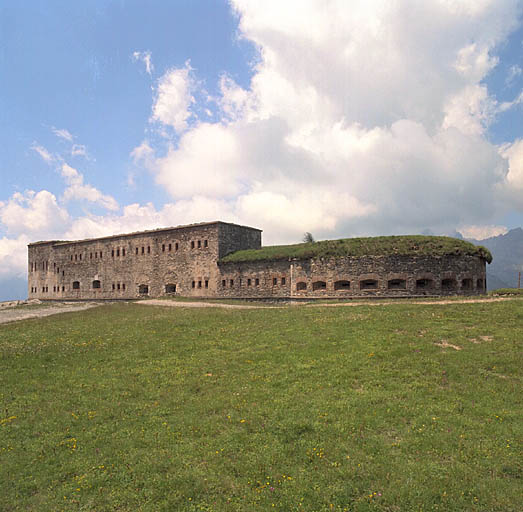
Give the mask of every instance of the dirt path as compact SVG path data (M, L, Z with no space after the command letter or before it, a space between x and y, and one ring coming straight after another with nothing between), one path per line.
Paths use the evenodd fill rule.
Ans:
M373 301L372 300L334 303L325 303L303 302L290 304L293 306L305 305L310 306L333 307L360 306L366 305L375 306L379 306L395 304L430 305L461 304L498 302L512 299L504 297L493 297L491 298L457 299L451 300L447 299L435 300L417 300L413 301L401 300ZM199 302L187 302L158 299L152 299L141 301L136 303L141 305L171 307L205 308L203 307L233 309L252 309L269 308L271 309L289 307L287 305L275 306L268 306L265 304L255 305L225 304L221 303Z
M0 324L33 318L39 318L56 314L84 310L100 305L100 303L62 303L44 304L36 306L19 306L0 310Z

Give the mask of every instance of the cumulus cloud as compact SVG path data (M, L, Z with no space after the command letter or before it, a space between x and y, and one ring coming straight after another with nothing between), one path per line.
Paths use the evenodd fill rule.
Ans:
M68 185L64 192L63 197L65 201L78 200L85 200L96 204L108 210L117 210L119 207L117 202L112 196L104 194L94 187L88 184L84 184L84 179L82 174L66 163L64 163L61 168L61 174Z
M508 230L505 226L489 225L481 226L472 225L468 226L464 226L459 229L459 231L465 238L477 240L484 240L484 239L500 235L506 234Z
M0 238L0 278L25 277L27 270L27 245L29 242L29 237L25 235L21 235L12 239L5 237Z
M154 68L152 61L152 55L150 51L138 52L140 51L137 51L133 52L132 57L134 61L140 61L144 63L147 74L151 75Z
M158 82L154 104L151 119L172 127L177 132L183 132L187 127L188 120L191 115L190 107L195 101L192 92L194 84L189 63L188 61L184 68L171 69L164 74Z
M240 36L253 42L260 51L248 89L240 86L226 73L220 78L217 117L188 123L198 84L189 67L170 71L161 78L154 101L152 119L160 126L171 126L178 132L165 151L148 143L133 150L135 161L141 160L176 201L187 201L196 195L222 207L221 213L276 232L277 241L291 241L305 231L316 230L316 236L419 232L428 227L435 232L451 232L458 226L488 225L514 189L518 171L509 171L508 156L488 141L487 130L498 114L515 106L520 99L499 104L482 81L499 62L494 50L517 25L518 1L423 2L341 1L258 2L251 0L230 1L239 18Z

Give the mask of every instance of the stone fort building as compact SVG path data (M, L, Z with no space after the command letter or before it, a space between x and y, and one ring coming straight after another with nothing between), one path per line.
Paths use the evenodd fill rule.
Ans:
M47 241L31 243L28 247L28 296L44 300L90 300L172 296L211 298L296 298L445 295L458 294L467 295L484 293L486 289L486 263L492 259L487 250L464 241L445 237L405 236L346 239L282 246L262 247L260 229L218 221L75 241Z

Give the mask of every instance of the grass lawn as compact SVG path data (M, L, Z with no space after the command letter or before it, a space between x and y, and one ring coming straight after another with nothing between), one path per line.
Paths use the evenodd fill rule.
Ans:
M309 306L252 310L156 308L130 304L114 304L83 311L0 326L0 510L64 511L268 511L521 511L521 356L523 333L523 299L492 303L435 305L405 304L327 308Z

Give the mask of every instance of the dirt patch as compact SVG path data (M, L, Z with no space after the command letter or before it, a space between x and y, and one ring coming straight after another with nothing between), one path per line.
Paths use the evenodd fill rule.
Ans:
M102 304L94 302L78 303L65 302L65 303L40 304L37 306L20 306L7 308L0 310L0 324L8 323L33 318L40 318L52 315L69 312L85 310Z
M440 347L443 348L453 348L453 349L458 351L462 350L462 347L450 343L446 340L441 340L440 342L434 343L435 345Z

